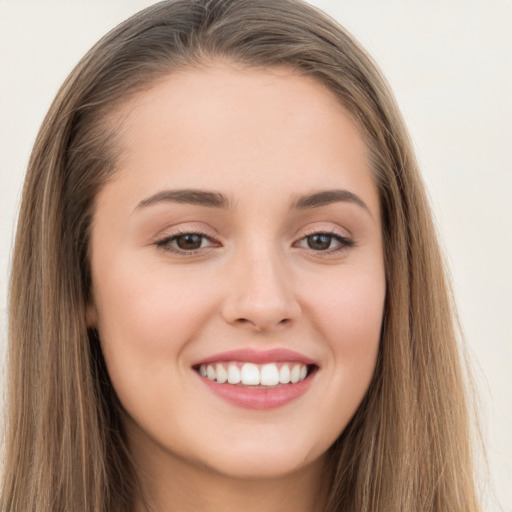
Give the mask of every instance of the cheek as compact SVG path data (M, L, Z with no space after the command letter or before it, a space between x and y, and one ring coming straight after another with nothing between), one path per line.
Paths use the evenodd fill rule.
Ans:
M329 374L331 379L332 403L343 404L331 410L333 428L345 427L365 395L374 373L379 347L385 297L385 282L383 266L378 265L371 272L363 271L348 267L341 269L338 275L317 282L315 293L309 294L309 305L316 332L320 333L328 350L328 357L324 363L326 368L330 369Z
M361 272L353 271L349 268L343 270L337 278L332 278L322 283L318 283L309 301L313 317L319 329L329 341L332 350L339 354L347 357L354 353L364 353L368 348L374 353L375 345L379 343L385 296L385 284L384 275L379 266L375 272Z
M353 417L366 394L374 373L379 347L385 297L385 281L383 268L380 264L368 271L368 266L363 269L348 265L329 272L322 276L317 276L314 287L308 287L309 293L303 295L303 303L307 305L307 313L312 322L313 332L326 349L319 376L323 380L314 401L318 404L318 415L323 418L325 432L321 442L329 441L329 445L340 435ZM329 446L320 443L317 450L326 450Z
M109 262L108 266L96 265L93 277L95 284L94 296L98 313L98 327L102 350L113 386L125 410L142 425L151 430L151 421L163 425L176 426L169 412L174 411L182 397L169 390L183 389L183 377L190 369L183 355L186 347L196 339L214 307L216 297L204 285L204 280L182 269L177 271L171 267L151 265L141 259L125 256ZM141 415L141 410L152 412Z
M185 272L178 272L159 268L158 272L154 270L155 266L148 265L134 258L125 257L115 262L110 261L108 267L105 271L97 264L94 277L95 287L94 297L98 314L98 328L106 361L112 374L126 372L126 367L141 371L148 365L164 365L166 361L176 359L182 349L197 333L203 320L211 309L215 299L211 292L205 291L204 280L190 276Z

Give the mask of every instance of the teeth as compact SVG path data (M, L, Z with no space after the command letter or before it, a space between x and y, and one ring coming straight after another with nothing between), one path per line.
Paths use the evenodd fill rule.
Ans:
M234 364L230 364L228 368L228 383L231 384L237 384L240 382L241 378L241 374L239 368Z
M214 368L210 365L208 365L206 371L207 375L206 375L208 379L212 380L216 380L216 373Z
M228 378L228 374L224 368L221 364L217 364L216 367L216 373L217 379L216 377L217 382L221 383L225 383L226 382Z
M292 370L291 371L290 380L292 383L296 383L299 381L300 377L300 366L301 365L297 364L295 365L294 365Z
M279 373L279 382L283 384L288 384L290 381L290 373L291 375L290 369L288 365L283 365Z
M199 366L199 373L200 375L218 383L241 384L249 386L274 386L281 384L297 383L305 379L308 373L307 366L299 363L271 363L262 365L258 365L251 363L240 363L232 362L230 363L222 363L203 365Z
M276 385L280 382L279 377L279 372L275 364L264 364L261 369L261 376L260 380L262 385L271 386Z
M258 367L254 364L250 363L246 363L242 366L241 373L241 380L243 384L248 385L260 385L260 373Z

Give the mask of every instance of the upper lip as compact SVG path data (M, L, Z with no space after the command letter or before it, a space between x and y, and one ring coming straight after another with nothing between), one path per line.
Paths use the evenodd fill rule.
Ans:
M308 365L318 365L315 361L300 353L287 349L279 348L268 350L257 350L250 348L244 348L215 354L209 357L199 360L191 366L205 365L211 363L225 361L231 361L248 362L256 364L262 364L276 362L296 362Z

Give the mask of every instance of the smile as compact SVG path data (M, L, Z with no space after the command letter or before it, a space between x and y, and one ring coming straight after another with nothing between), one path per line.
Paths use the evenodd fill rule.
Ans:
M282 406L304 395L309 388L319 368L314 361L298 353L284 349L277 349L266 351L257 351L250 349L245 349L223 353L198 362L193 367L200 379L214 394L235 406L250 409L271 409Z
M200 365L199 370L200 375L221 384L226 383L234 385L255 386L260 386L265 387L289 384L294 384L305 379L308 373L308 366L304 364L287 362L281 363L269 363L261 365L248 362L244 363L238 362L220 362L216 364Z

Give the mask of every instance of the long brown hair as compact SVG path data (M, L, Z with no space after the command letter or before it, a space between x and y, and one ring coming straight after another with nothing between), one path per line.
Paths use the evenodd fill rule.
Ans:
M29 161L17 231L10 288L7 421L5 467L0 498L1 511L84 512L129 511L137 487L120 420L119 405L108 376L95 332L87 328L85 312L91 288L88 258L89 231L97 192L116 170L116 109L132 95L153 85L157 79L176 70L220 58L256 67L289 66L326 84L350 112L366 141L380 198L383 223L387 293L379 358L371 386L357 413L331 449L332 479L326 511L396 511L465 512L478 510L474 487L465 379L458 352L453 307L428 203L407 133L391 92L372 60L344 29L318 10L297 0L177 0L158 3L122 23L96 44L75 68L60 90L43 123Z

